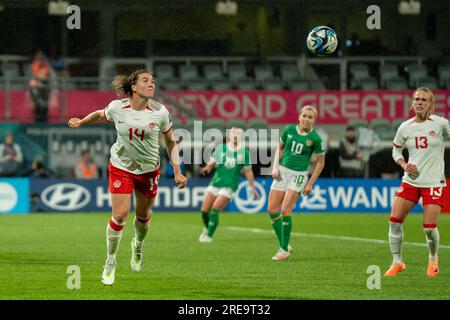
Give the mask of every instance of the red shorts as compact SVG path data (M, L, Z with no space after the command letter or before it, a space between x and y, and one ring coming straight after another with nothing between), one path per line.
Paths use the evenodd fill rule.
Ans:
M422 188L416 187L404 182L403 181L396 195L401 198L417 203L422 196L422 204L425 205L433 204L443 207L443 187L436 187Z
M139 175L133 174L120 169L115 167L109 162L109 191L114 194L131 194L135 190L139 191L147 198L155 198L157 194L158 184L160 173L159 167L157 170Z

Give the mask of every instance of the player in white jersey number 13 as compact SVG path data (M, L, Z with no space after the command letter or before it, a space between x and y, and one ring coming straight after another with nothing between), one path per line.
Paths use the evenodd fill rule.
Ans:
M398 129L393 144L393 160L404 169L404 174L400 188L396 195L389 220L389 240L393 261L385 276L394 276L405 269L406 265L402 260L402 251L403 233L402 224L412 207L422 198L424 214L423 219L423 228L429 249L429 261L426 274L431 277L438 275L439 271L438 259L439 233L437 227L437 222L443 203L443 188L446 184L444 170L444 151L445 147L443 135L445 131L450 135L450 125L447 119L433 114L435 106L433 93L430 89L422 87L415 90L412 96L412 108L416 116L402 123ZM405 147L408 151L408 162L403 158L402 151Z
M135 196L135 211L136 215L134 221L135 236L131 244L132 253L131 262L131 269L137 272L141 270L143 260L142 249L149 227L152 207L157 193L160 160L159 155L159 137L162 132L175 174L175 181L179 188L185 188L187 181L186 177L181 173L179 155L177 145L173 135L173 128L169 113L165 106L152 99L155 89L155 81L153 73L145 70L137 70L129 76L119 75L114 78L113 85L117 92L127 98L110 102L106 108L92 112L83 119L73 118L69 120L68 125L72 128L77 128L87 124L102 120L114 121L117 132L117 141L111 148L111 154L109 168L109 189L111 193L112 207L112 216L107 225L106 235L107 241L107 257L102 276L102 282L106 285L113 285L115 277L116 256L123 230L131 205L131 198L133 191Z

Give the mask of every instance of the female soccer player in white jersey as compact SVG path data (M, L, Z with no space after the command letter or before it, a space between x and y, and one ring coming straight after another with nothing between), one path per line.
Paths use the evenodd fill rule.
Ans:
M158 186L160 160L159 151L160 145L159 135L163 134L165 142L175 173L175 181L179 188L184 188L187 182L186 177L181 173L177 145L173 135L173 127L169 113L165 106L151 99L155 90L155 82L153 73L143 70L137 70L129 76L119 75L115 77L112 83L117 92L129 97L121 100L114 100L105 108L91 113L82 119L74 118L70 119L68 123L69 127L76 128L104 119L114 122L117 132L117 141L111 148L111 154L109 168L109 189L111 193L112 207L112 216L107 225L106 235L107 243L107 258L101 280L106 285L113 285L115 277L116 256L123 230L131 205L131 198L133 191L135 196L135 209L136 215L134 221L135 236L131 244L132 249L131 266L132 270L138 273L141 269L143 260L142 249L148 231L151 215L151 209L154 203Z
M403 233L402 224L412 207L422 198L424 214L423 219L423 228L429 249L429 261L427 271L428 276L432 277L438 275L439 271L438 260L439 234L437 227L438 216L443 205L443 188L446 184L444 172L444 151L445 147L443 135L445 130L450 135L450 128L449 121L442 117L434 115L434 95L430 89L422 87L415 90L412 96L412 110L416 113L414 117L402 123L398 129L393 144L393 160L404 169L404 174L400 188L396 195L389 219L389 238L390 248L393 255L393 261L385 276L394 276L405 269L406 265L402 260L402 251ZM402 155L402 151L406 147L410 156L407 163Z
M275 154L272 176L274 178L269 195L268 208L273 228L280 244L280 248L272 259L278 261L282 261L289 257L292 249L289 243L292 226L292 211L301 193L307 195L311 193L313 185L323 169L325 164L324 147L322 139L317 132L313 129L317 116L317 112L315 108L311 106L304 106L301 110L299 117L299 123L286 126L280 139L280 143ZM308 168L313 154L316 154L317 164L309 180L308 179Z

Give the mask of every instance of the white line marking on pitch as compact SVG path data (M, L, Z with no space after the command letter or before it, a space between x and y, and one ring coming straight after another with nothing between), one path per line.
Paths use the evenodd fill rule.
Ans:
M291 235L297 236L310 237L329 239L341 240L350 241L355 241L372 243L383 244L389 244L389 242L385 240L365 238L355 237L341 236L329 235L325 234L305 233L292 232ZM241 231L257 233L273 233L273 231L264 229L253 228L235 227L226 227L226 229L237 231ZM405 242L402 244L407 245L423 247L428 247L426 243L409 242ZM450 249L450 245L441 245L440 243L439 248Z

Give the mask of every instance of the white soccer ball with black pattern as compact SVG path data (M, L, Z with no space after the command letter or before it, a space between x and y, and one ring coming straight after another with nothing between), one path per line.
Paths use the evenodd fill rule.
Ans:
M336 49L338 45L338 41L336 33L334 30L326 26L318 26L313 29L308 35L307 40L307 46L310 52L311 52L315 55L320 56L326 56L332 54Z

